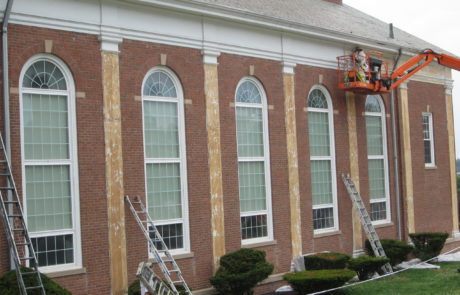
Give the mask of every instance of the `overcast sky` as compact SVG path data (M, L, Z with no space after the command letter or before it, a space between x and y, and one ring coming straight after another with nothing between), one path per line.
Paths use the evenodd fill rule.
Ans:
M397 27L440 47L460 57L460 0L438 0L434 1L420 0L343 0L343 3L358 9L383 21L388 23L392 23ZM460 158L460 72L453 71L454 86L453 93L456 146L456 152L457 158Z

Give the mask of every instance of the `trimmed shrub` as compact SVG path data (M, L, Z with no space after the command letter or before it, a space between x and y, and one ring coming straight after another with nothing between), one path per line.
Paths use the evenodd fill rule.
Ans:
M393 239L381 239L380 241L387 257L390 259L390 265L394 266L406 260L407 256L414 250L414 247L402 241L397 240ZM369 241L366 239L365 244L366 251L369 256L375 256Z
M302 294L316 292L329 289L334 288L341 286L347 282L351 279L356 275L355 271L346 269L327 269L323 270L313 270L288 273L283 276L284 280L288 281L295 291L296 290Z
M128 291L128 295L141 295L140 281L139 279L135 279L129 286Z
M387 258L375 257L365 255L355 258L351 258L348 262L348 268L356 271L360 280L366 280L372 278L375 272L379 272L380 268L391 260Z
M215 275L210 278L210 282L220 294L244 295L248 295L252 294L252 288L256 286L261 281L268 277L273 272L274 266L271 264L266 262L265 256L265 252L257 250L244 248L225 255L220 258L220 266Z
M351 256L345 254L339 253L331 252L329 253L320 253L308 256L304 256L305 269L308 270L334 269L342 269L346 268L347 263Z
M0 295L16 295L20 293L15 269L4 274L0 279ZM59 285L43 274L40 274L43 285L45 289L47 295L71 295L72 293L67 290ZM24 282L26 286L31 286L36 285L35 276L26 276ZM39 295L41 294L39 290L30 290L27 295ZM20 268L25 272L33 271L32 269L28 268Z
M443 248L448 235L447 233L435 232L424 232L420 233L415 233L409 234L410 237L415 246L414 255L424 261L438 256Z

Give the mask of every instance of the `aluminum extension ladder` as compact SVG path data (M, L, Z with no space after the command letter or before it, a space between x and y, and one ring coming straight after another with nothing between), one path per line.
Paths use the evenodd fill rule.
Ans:
M124 198L129 205L129 207L149 244L149 250L153 255L164 276L166 281L174 295L179 295L179 291L177 290L176 285L183 287L185 294L192 295L192 293L186 283L178 266L167 247L161 235L158 231L148 212L138 196L136 196L133 201L128 195Z
M21 204L13 177L11 171L11 167L5 147L3 139L0 133L0 139L1 143L0 148L0 213L5 230L11 255L13 259L20 291L20 295L37 294L37 290L42 295L46 294L38 269L38 265L35 253L26 225ZM20 268L28 266L30 271Z
M347 189L349 195L353 203L354 204L362 225L369 241L376 257L380 257L387 258L376 231L374 227L360 195L356 188L354 183L349 174L342 174L342 179ZM387 263L381 268L385 273L389 273L393 272L391 265Z
M175 294L163 280L156 276L152 268L152 262L140 262L136 275L140 280L145 287L146 287L150 294L167 295L173 295Z

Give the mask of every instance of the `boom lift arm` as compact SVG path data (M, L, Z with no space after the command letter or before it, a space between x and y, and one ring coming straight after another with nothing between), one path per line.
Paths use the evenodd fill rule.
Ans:
M408 79L416 73L428 65L436 59L439 64L446 67L460 71L460 59L444 54L439 54L430 49L426 49L410 59L405 63L396 69L389 76L388 71L388 65L382 59L381 53L375 52L370 52L364 55L361 53L362 58L355 53L350 55L338 57L339 65L339 88L344 90L369 94L385 93L396 87Z

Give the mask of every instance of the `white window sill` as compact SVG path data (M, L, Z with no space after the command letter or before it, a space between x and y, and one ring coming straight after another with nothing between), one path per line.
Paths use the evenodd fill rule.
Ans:
M171 252L172 255L175 260L179 260L188 258L192 258L195 257L194 252L190 252L174 253ZM156 262L155 258L151 257L149 258L149 262L156 263ZM160 256L163 258L166 256L162 255Z
M69 267L49 268L39 268L39 271L44 274L51 278L63 277L66 276L82 274L86 274L87 272L86 268L85 267L73 266L74 267Z
M258 242L243 244L240 246L243 248L254 248L268 246L275 245L277 244L277 240L269 240L271 241L266 241Z
M437 166L435 165L425 165L425 169L430 170L437 169Z
M379 221L375 222L372 222L372 224L376 229L378 228L382 228L387 227L394 226L394 223L390 221Z
M319 238L331 236L337 235L341 235L342 234L341 230L334 230L336 229L328 231L314 232L313 238Z

